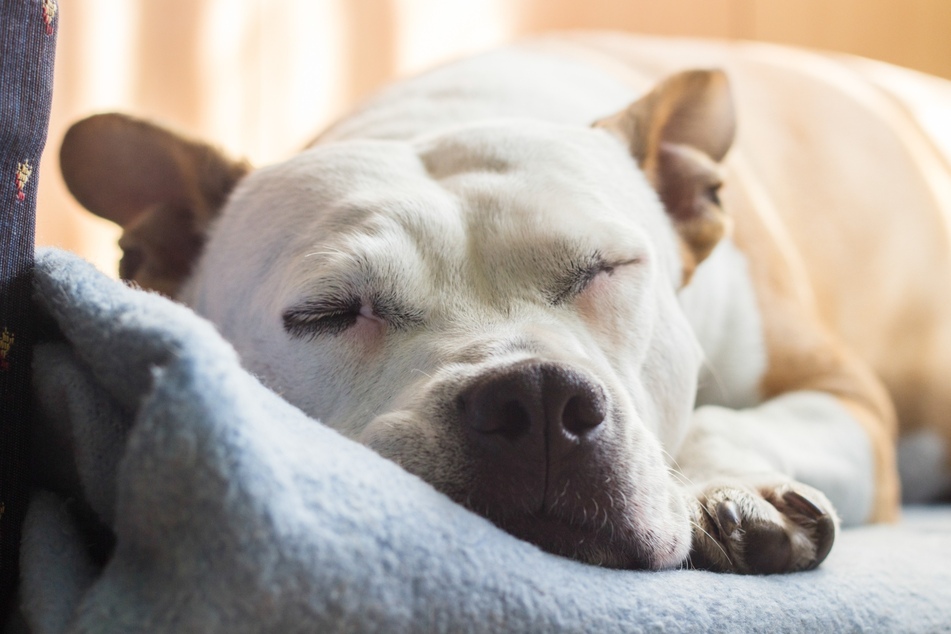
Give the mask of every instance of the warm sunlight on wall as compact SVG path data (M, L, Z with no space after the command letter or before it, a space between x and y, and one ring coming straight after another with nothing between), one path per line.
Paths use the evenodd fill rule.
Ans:
M951 77L951 3L943 0L533 0L131 0L84 0L61 5L56 80L47 153L41 165L37 241L76 250L107 272L115 272L117 229L79 209L59 179L57 155L60 141L70 122L97 111L120 110L166 122L262 165L287 155L380 84L465 54L479 51L528 33L571 28L606 28L645 33L758 39L853 52Z

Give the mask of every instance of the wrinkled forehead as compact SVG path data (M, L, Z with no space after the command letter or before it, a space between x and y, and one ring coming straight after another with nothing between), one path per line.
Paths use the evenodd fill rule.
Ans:
M508 253L531 251L595 250L609 258L639 256L651 251L661 254L673 280L678 275L674 235L654 192L620 143L599 130L565 128L527 122L510 122L460 129L412 142L382 141L347 141L315 147L283 164L264 169L250 176L234 196L229 214L242 216L242 207L266 205L266 211L253 210L244 221L255 225L238 231L252 236L281 257L291 257L305 268L344 252L383 261L413 253L421 257L445 255L502 262Z
M416 149L429 177L461 202L469 239L491 259L500 251L534 246L551 249L575 245L581 249L598 251L608 257L638 256L659 247L662 253L677 253L671 248L673 233L655 193L621 143L600 130L568 127L529 122L515 122L475 126L419 142Z

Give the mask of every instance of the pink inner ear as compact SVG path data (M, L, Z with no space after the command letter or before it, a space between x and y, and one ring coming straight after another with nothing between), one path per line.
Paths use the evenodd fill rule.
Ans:
M658 192L669 213L678 220L688 220L702 215L712 200L705 195L713 187L718 187L721 181L717 164L704 153L690 146L667 143L663 143L658 154L657 171L658 176L657 181Z

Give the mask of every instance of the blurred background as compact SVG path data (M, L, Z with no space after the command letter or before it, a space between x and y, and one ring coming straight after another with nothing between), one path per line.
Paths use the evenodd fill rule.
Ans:
M54 245L76 251L113 276L116 270L118 229L82 210L70 197L59 175L58 154L61 139L71 122L95 112L119 110L160 121L261 165L286 157L382 83L533 33L570 29L610 29L642 33L770 41L859 54L951 78L951 0L60 0L58 50L50 132L39 188L37 240L40 245Z

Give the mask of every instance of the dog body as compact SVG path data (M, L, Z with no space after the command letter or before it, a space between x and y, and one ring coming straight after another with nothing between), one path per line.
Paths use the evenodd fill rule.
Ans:
M895 459L896 417L939 451L913 495L929 497L950 484L940 448L949 437L941 386L951 359L951 252L946 222L951 186L947 162L909 115L850 63L772 47L578 34L534 41L445 67L383 91L293 159L244 175L247 167L148 124L110 115L91 118L72 128L61 151L65 180L84 206L125 226L123 277L176 296L216 324L254 374L301 409L393 460L510 532L556 553L610 566L668 568L689 560L696 566L741 573L812 569L829 553L838 524L895 518L899 496Z

